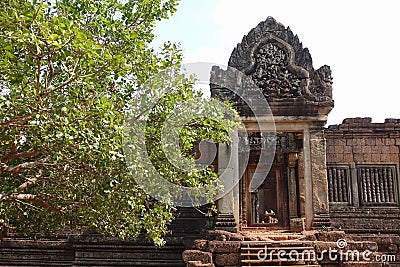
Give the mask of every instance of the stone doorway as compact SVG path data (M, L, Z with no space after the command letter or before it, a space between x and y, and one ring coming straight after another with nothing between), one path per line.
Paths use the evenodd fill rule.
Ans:
M258 157L263 146L256 146L250 147L250 153L249 162L244 173L241 185L242 223L242 227L265 227L275 229L289 229L291 219L304 217L304 213L300 212L304 208L304 204L301 200L301 186L304 182L304 160L302 148L303 138L302 133L288 132L277 133L277 148L272 166L265 166L260 162ZM260 176L265 177L264 182L257 188L251 188L251 181L253 177L258 177ZM249 138L258 138L262 139L262 133L250 133ZM249 143L255 144L255 141L249 141Z
M268 174L263 184L258 188L254 190L248 190L250 186L250 182L253 176L258 174L255 172L256 166L252 164L247 167L245 181L245 189L246 198L245 202L247 206L246 208L247 214L247 226L251 227L255 227L259 226L263 227L284 227L288 225L285 224L287 217L287 203L288 201L287 190L281 190L285 188L283 180L279 169L272 169Z

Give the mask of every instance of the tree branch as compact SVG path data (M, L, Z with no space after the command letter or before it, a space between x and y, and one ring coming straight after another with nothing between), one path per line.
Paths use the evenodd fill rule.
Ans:
M0 201L12 200L29 201L33 202L46 209L53 212L57 212L58 210L52 206L42 199L35 195L31 194L26 194L14 193L9 195L5 194L0 194Z
M20 164L16 166L8 166L2 167L1 171L8 173L18 173L25 169L31 169L40 166L44 165L49 158L50 157L46 157L42 159L41 159L31 162L25 162Z
M43 151L27 151L29 152L18 153L14 152L10 152L10 153L5 155L2 157L0 162L5 163L9 162L10 160L24 158L33 157L44 154L43 153Z
M37 92L40 107L43 107L43 103L40 94L40 84L41 68L41 58L38 52L37 57L37 69L38 67L37 75L36 90L36 94Z
M73 68L71 77L66 81L60 85L53 89L49 91L44 92L43 91L42 96L45 96L57 91L61 89L74 81L79 78L81 77L75 73L79 64L83 55L82 55L80 56L79 56Z
M11 125L16 122L23 123L27 121L34 115L38 112L36 111L35 111L30 114L24 116L16 117L13 118L5 122L1 123L0 122L0 127L5 127Z
M29 180L20 185L17 189L17 193L20 193L25 190L28 186L36 183L36 179L34 180Z
M56 75L54 69L52 61L52 57L50 53L49 55L48 62L48 66L50 71L48 79L46 82L46 87L45 89L47 90L51 84L53 80Z

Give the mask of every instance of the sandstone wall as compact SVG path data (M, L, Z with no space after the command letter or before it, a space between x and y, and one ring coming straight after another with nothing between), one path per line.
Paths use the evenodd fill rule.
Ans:
M325 135L327 140L327 163L366 163L371 164L375 163L379 164L386 163L399 163L400 147L400 119L386 119L384 123L372 123L370 118L353 118L349 119L345 119L342 124L329 126L325 131Z
M333 226L352 232L373 232L382 233L389 232L400 233L399 184L400 138L400 119L386 119L384 123L372 123L370 118L351 118L344 120L342 124L329 126L325 131L327 150L328 181L331 217Z

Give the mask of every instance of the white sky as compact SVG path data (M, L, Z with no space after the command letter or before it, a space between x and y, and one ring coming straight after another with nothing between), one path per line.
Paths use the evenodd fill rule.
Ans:
M333 88L335 107L329 116L328 124L336 124L348 117L372 117L374 122L383 122L385 118L400 118L400 64L400 16L399 1L395 0L339 0L333 1L317 0L182 0L177 12L170 20L160 22L156 30L155 48L166 41L179 42L184 50L185 62L209 62L227 65L232 50L252 28L270 15L297 34L304 47L309 48L316 69L325 64L331 66L334 81Z

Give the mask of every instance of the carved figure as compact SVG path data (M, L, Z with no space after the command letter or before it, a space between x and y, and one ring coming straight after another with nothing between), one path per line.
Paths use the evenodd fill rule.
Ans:
M275 212L272 210L271 209L269 213L267 210L266 210L264 214L265 219L265 223L274 223L274 224L278 223L278 219L275 216Z

